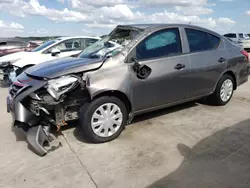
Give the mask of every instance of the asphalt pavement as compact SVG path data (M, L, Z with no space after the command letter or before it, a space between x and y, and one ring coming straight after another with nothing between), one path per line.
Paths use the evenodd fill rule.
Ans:
M128 125L119 138L111 142L103 144L91 144L87 142L80 128L75 128L74 124L66 128L58 138L62 144L61 148L50 153L44 157L39 157L28 149L24 136L20 130L11 128L11 117L6 111L5 100L7 93L7 88L0 88L0 103L2 111L0 115L0 188L70 188L96 188L141 188L145 187L154 188L212 188L250 188L250 81L237 89L229 105L221 107L212 106L199 102L193 102L136 117L132 124Z

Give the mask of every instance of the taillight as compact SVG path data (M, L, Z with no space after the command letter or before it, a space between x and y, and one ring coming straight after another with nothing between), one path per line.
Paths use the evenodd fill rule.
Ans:
M246 58L248 62L249 60L249 56L247 51L243 50L241 52Z

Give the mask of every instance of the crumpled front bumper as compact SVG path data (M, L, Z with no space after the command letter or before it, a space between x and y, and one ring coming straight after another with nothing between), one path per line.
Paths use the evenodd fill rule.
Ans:
M47 151L43 146L46 141L48 142L50 141L49 136L43 129L41 125L36 126L39 121L39 118L38 118L28 110L19 102L14 103L12 98L10 97L12 96L8 96L7 99L7 112L11 113L14 122L13 125L18 127L22 129L23 131L27 136L27 141L34 151L36 153L41 156L44 156L47 152Z
M12 116L14 121L14 125L23 124L21 123L26 124L31 127L37 125L40 119L31 112L20 102L16 101L9 95L7 98L7 111L9 114L10 112ZM24 131L26 131L25 129Z
M50 132L50 128L48 127L42 126L40 123L41 120L39 116L37 116L33 113L23 104L23 100L31 94L31 93L44 86L46 83L45 81L35 80L29 78L27 79L22 79L24 78L28 78L23 75L23 76L20 77L23 82L25 82L25 85L21 82L15 83L23 86L23 88L15 96L9 95L6 100L7 110L12 116L13 120L13 125L17 127L22 129L25 134L27 135L27 141L29 145L33 150L36 153L41 156L43 156L51 150L51 148L45 148L44 145L46 142L49 143L56 139L55 138ZM57 143L58 147L60 147L60 143Z

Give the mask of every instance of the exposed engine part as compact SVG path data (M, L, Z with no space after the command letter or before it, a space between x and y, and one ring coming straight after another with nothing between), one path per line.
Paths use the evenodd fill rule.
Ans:
M41 100L41 99L38 95L37 93L31 93L29 96L33 99L37 100Z
M55 117L57 129L58 132L60 130L61 126L65 126L68 124L65 122L64 115L64 110L62 104L57 104L55 107Z
M65 110L65 121L69 121L78 119L79 117L78 113L80 109L80 106L68 106Z
M40 116L40 111L39 104L35 101L31 100L30 105L30 111L34 113L36 116Z
M81 91L82 90L86 89L86 81L81 81L80 84Z
M48 116L50 114L48 110L47 110L43 107L39 107L40 110L44 110L42 111L45 112Z

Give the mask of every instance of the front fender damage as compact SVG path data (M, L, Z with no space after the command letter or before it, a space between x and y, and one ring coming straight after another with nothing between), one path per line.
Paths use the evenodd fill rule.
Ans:
M7 98L7 111L11 114L13 118L14 126L19 128L26 134L28 146L37 154L40 156L43 156L52 151L62 146L62 145L51 132L51 129L56 125L55 121L43 112L41 106L36 106L31 102L36 100L32 94L38 90L44 87L47 81L36 80L32 79L26 76L21 76L18 81L14 82L9 89L9 95ZM35 112L40 111L41 116Z
M86 88L88 92L89 96L89 98L91 101L100 96L106 95L109 96L114 96L120 99L126 106L128 110L128 115L127 124L131 123L134 117L134 114L133 105L131 104L132 98L130 90L131 90L129 82L130 82L129 78L128 77L130 76L124 75L126 76L117 75L117 79L113 79L113 77L108 75L111 75L111 73L106 76L104 80L101 72L96 76L95 72L92 74L86 74L84 78L86 84ZM126 71L120 71L123 73Z

